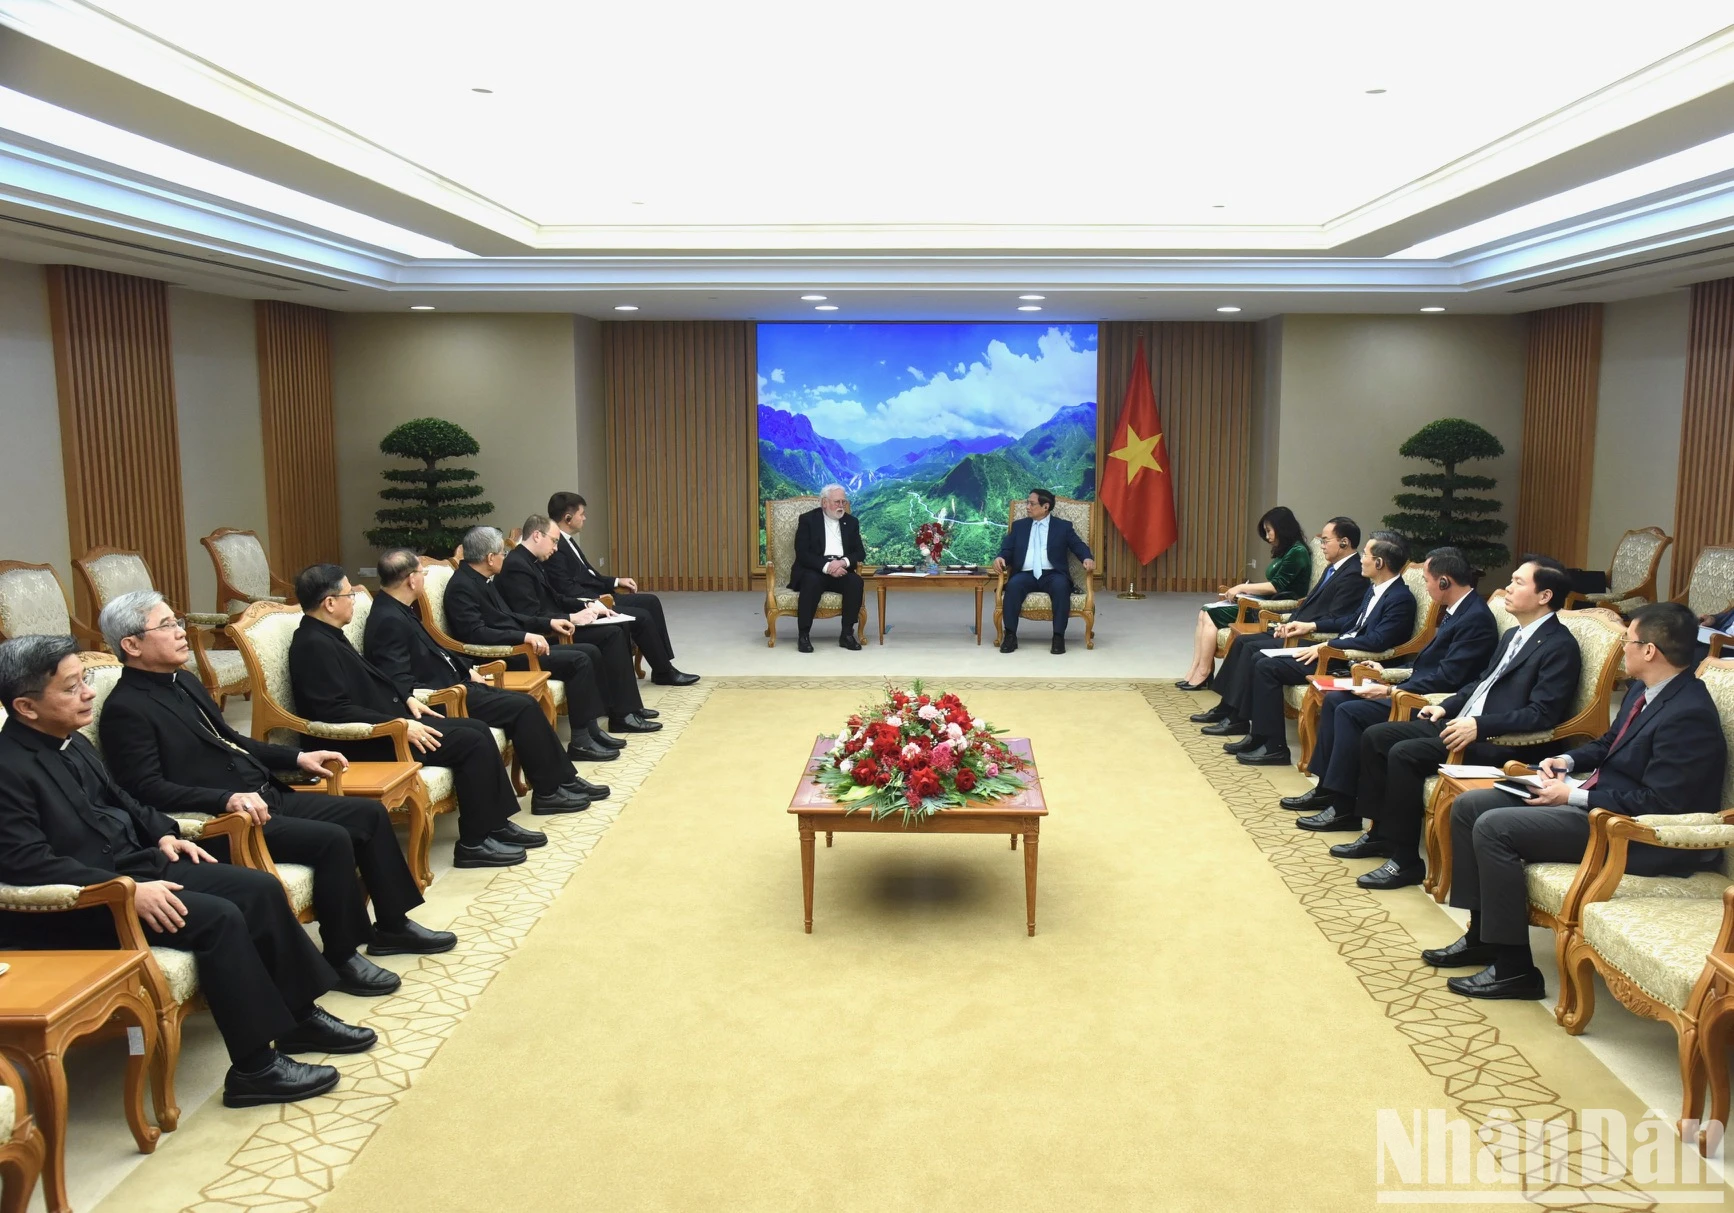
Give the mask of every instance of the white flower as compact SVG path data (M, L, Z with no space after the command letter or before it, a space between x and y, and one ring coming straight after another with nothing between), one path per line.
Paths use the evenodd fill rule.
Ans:
M930 548L926 545L922 545L918 547L919 553L923 556L928 556L930 553Z
M886 717L884 723L894 728L901 728L903 723L900 715L894 713Z
M932 704L926 704L919 708L917 713L922 719L930 721L939 717L942 715L941 710Z
M976 717L971 720L971 726L972 730L979 731L985 728L985 723L981 717Z
M963 731L961 727L955 723L949 723L946 727L947 733L954 741L963 737Z
M903 747L902 754L905 758L913 759L922 752L919 746L912 742Z

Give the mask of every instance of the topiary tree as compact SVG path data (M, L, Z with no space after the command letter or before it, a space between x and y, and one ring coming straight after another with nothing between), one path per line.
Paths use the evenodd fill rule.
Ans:
M1384 516L1383 524L1405 536L1418 556L1435 546L1457 546L1471 565L1482 570L1503 565L1511 558L1507 547L1496 540L1508 530L1506 523L1490 516L1504 508L1500 501L1487 497L1458 495L1463 490L1486 490L1496 488L1495 478L1457 473L1458 464L1471 460L1492 458L1504 455L1504 447L1495 435L1466 419L1446 418L1429 423L1399 447L1400 456L1421 459L1444 468L1442 472L1403 475L1401 482L1406 487L1429 491L1399 493L1393 498L1400 511Z
M383 500L416 504L381 508L375 518L384 525L365 532L368 541L378 547L406 546L426 555L448 557L469 527L493 512L493 503L479 499L485 489L472 483L478 474L471 468L437 467L439 460L477 455L480 446L462 427L439 418L421 418L402 423L379 442L382 453L421 461L424 467L414 470L387 469L382 475L389 483L412 487L388 487L379 493Z

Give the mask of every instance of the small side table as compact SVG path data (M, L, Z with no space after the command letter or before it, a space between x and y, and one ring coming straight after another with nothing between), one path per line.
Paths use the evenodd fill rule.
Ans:
M1453 848L1450 824L1451 808L1456 798L1466 792L1492 788L1497 781L1492 778L1462 778L1441 774L1432 799L1426 807L1428 815L1425 825L1425 845L1428 871L1422 887L1439 903L1444 903L1450 888L1450 873L1453 860Z
M420 762L385 762L351 761L348 767L328 783L331 794L378 800L393 815L407 815L409 828L408 861L419 890L424 889L433 880L428 857L432 839L431 815L419 774ZM320 792L325 787L296 785L296 791Z
M124 1098L125 1115L140 1153L154 1153L160 1133L145 1117L143 1095L148 1064L157 1046L156 1008L147 969L148 951L106 950L0 952L0 959L11 967L0 979L0 1049L15 1060L29 1081L33 1114L45 1141L44 1195L49 1213L72 1213L66 1194L65 1149L68 1092L63 1063L65 1051L75 1039L102 1028L116 1013L131 1020Z

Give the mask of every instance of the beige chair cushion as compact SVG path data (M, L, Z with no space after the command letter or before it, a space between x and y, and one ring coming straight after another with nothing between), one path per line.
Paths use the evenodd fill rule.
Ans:
M114 553L89 562L84 567L98 594L97 610L123 593L154 589L147 566L141 556L135 553Z
M246 682L247 674L244 659L239 651L231 649L223 650L209 649L205 655L219 686L232 686ZM196 670L196 660L194 665L188 665L190 670Z
M1687 591L1687 605L1697 615L1722 613L1734 602L1734 546L1702 548L1694 567Z
M1719 901L1723 891L1731 882L1721 872L1698 872L1686 877L1624 875L1615 892L1614 899L1685 899L1706 898ZM1527 865L1525 875L1529 904L1557 917L1562 907L1564 898L1578 870L1578 864L1543 863Z
M1676 1011L1683 1010L1705 965L1705 957L1714 944L1722 919L1722 904L1718 898L1624 898L1585 905L1583 915L1583 938L1603 960L1635 983L1644 992Z
M92 718L89 725L80 730L100 754L99 727L106 700L118 683L123 668L118 663L88 666L87 670L95 696L92 705Z
M189 1001L197 994L199 987L195 958L193 953L176 949L152 946L150 951L166 979L171 1000L179 1005Z
M0 575L0 631L9 637L32 635L68 635L72 630L66 600L60 584L50 569L14 569Z
M246 634L254 649L265 684L264 693L289 713L299 715L288 670L288 654L294 635L302 620L302 613L298 610L275 612L254 621ZM265 740L273 743L299 748L299 739L293 731L285 729L273 729Z
M1663 537L1652 531L1637 531L1622 537L1611 565L1607 599L1624 599L1648 578L1654 556L1663 543ZM1641 605L1644 599L1633 599Z
M423 765L420 774L428 791L430 805L436 805L454 795L455 785L451 769L446 767Z
M1052 612L1052 600L1050 595L1044 592L1037 591L1028 594L1024 600L1020 613L1026 618L1035 612ZM1087 597L1079 591L1069 595L1070 609L1074 613L1083 611Z
M798 611L798 592L786 587L780 587L774 591L777 608L779 612L794 613ZM818 609L821 614L840 614L842 609L842 596L839 592L827 591L821 595Z
M262 545L255 534L230 534L217 539L211 545L222 568L224 577L234 588L256 600L282 601L272 596L269 567ZM226 607L232 614L244 610L248 603L237 599L230 599Z
M565 685L564 681L551 679L549 685L552 698L556 711L567 702L567 698Z
M16 1124L17 1117L16 1094L10 1086L0 1086L0 1144L10 1140Z
M490 731L494 738L498 748L503 754L508 745L508 739L506 734L502 729L496 728L490 728Z
M1713 666L1705 670L1700 679L1711 697L1717 709L1723 733L1731 752L1734 752L1734 672L1726 668ZM1734 763L1729 763L1725 776L1721 801L1722 806L1734 807Z
M312 906L314 877L312 868L304 865L291 863L277 863L278 876L284 886L292 909L298 915L308 910Z
M794 566L794 541L799 517L820 505L817 496L799 496L766 502L767 574L772 580L773 588L778 591L778 610L795 610L794 606L784 607L780 598ZM840 611L840 601L834 609ZM795 592L789 591L792 601Z
M342 629L346 638L358 654L364 654L364 637L366 625L371 612L372 602L371 593L364 587L354 586L353 609L352 619Z

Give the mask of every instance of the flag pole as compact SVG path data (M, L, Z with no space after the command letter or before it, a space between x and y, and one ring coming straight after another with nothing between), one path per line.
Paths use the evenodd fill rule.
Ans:
M1116 595L1117 599L1126 600L1142 600L1146 598L1146 594L1136 589L1135 579L1129 577L1126 590Z

